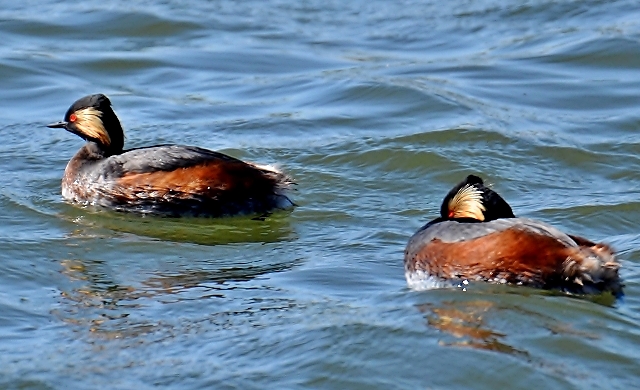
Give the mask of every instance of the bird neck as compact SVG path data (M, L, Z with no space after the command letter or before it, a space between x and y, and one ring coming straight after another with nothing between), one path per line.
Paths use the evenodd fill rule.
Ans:
M83 148L79 151L77 155L82 155L83 158L87 160L98 160L103 159L109 157L113 155L121 154L123 150L121 146L117 147L113 144L109 146L104 145L93 141L87 141Z
M113 110L109 109L104 112L101 119L103 123L104 128L108 133L110 140L109 146L103 145L103 149L111 155L119 154L123 151L124 143L124 132L120 122Z

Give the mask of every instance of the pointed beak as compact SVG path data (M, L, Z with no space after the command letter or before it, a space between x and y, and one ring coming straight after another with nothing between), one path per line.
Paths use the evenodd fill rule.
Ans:
M47 125L47 127L52 128L66 128L66 127L68 123L65 121L60 121L58 122L52 123Z

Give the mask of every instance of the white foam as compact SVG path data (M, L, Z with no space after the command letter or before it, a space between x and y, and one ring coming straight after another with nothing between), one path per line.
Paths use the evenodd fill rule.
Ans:
M445 282L439 278L433 276L421 270L418 270L413 272L406 272L405 277L407 281L408 287L413 290L420 291L436 289L447 287L451 287L451 284Z
M466 291L469 285L469 281L465 279L463 280L444 280L429 274L421 270L419 270L412 272L405 272L405 277L409 288L415 291L422 291L447 288L457 288Z

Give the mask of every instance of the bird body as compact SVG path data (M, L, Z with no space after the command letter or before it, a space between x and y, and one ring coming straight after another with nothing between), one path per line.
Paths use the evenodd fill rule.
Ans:
M245 162L227 155L198 147L178 145L161 145L127 150L123 150L124 133L107 97L101 94L84 97L73 104L65 116L65 121L52 124L48 127L63 128L84 138L87 142L68 163L62 181L62 197L72 203L101 206L121 211L129 211L176 216L187 215L218 216L267 212L274 209L290 207L294 204L284 193L292 181L278 170Z
M545 223L531 219L515 217L510 207L498 194L486 187L478 177L470 176L445 197L441 209L441 215L418 230L410 239L405 251L405 273L409 285L419 285L422 279L429 278L437 280L478 280L496 283L506 283L578 293L589 293L610 291L617 295L623 293L618 274L619 265L616 261L612 249L606 244L597 244L581 237L568 235Z

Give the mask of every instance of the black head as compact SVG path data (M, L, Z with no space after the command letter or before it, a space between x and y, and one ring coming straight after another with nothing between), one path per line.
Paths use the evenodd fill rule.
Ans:
M445 219L471 219L485 222L501 218L514 218L515 216L507 202L497 193L484 185L483 181L480 177L473 175L469 175L466 179L454 187L445 197L441 206L441 217Z
M51 128L63 128L70 132L79 136L87 141L95 143L109 155L121 153L124 145L124 133L119 120L111 107L111 102L104 94L94 94L79 99L73 103L66 113L63 121L58 122L46 125Z

